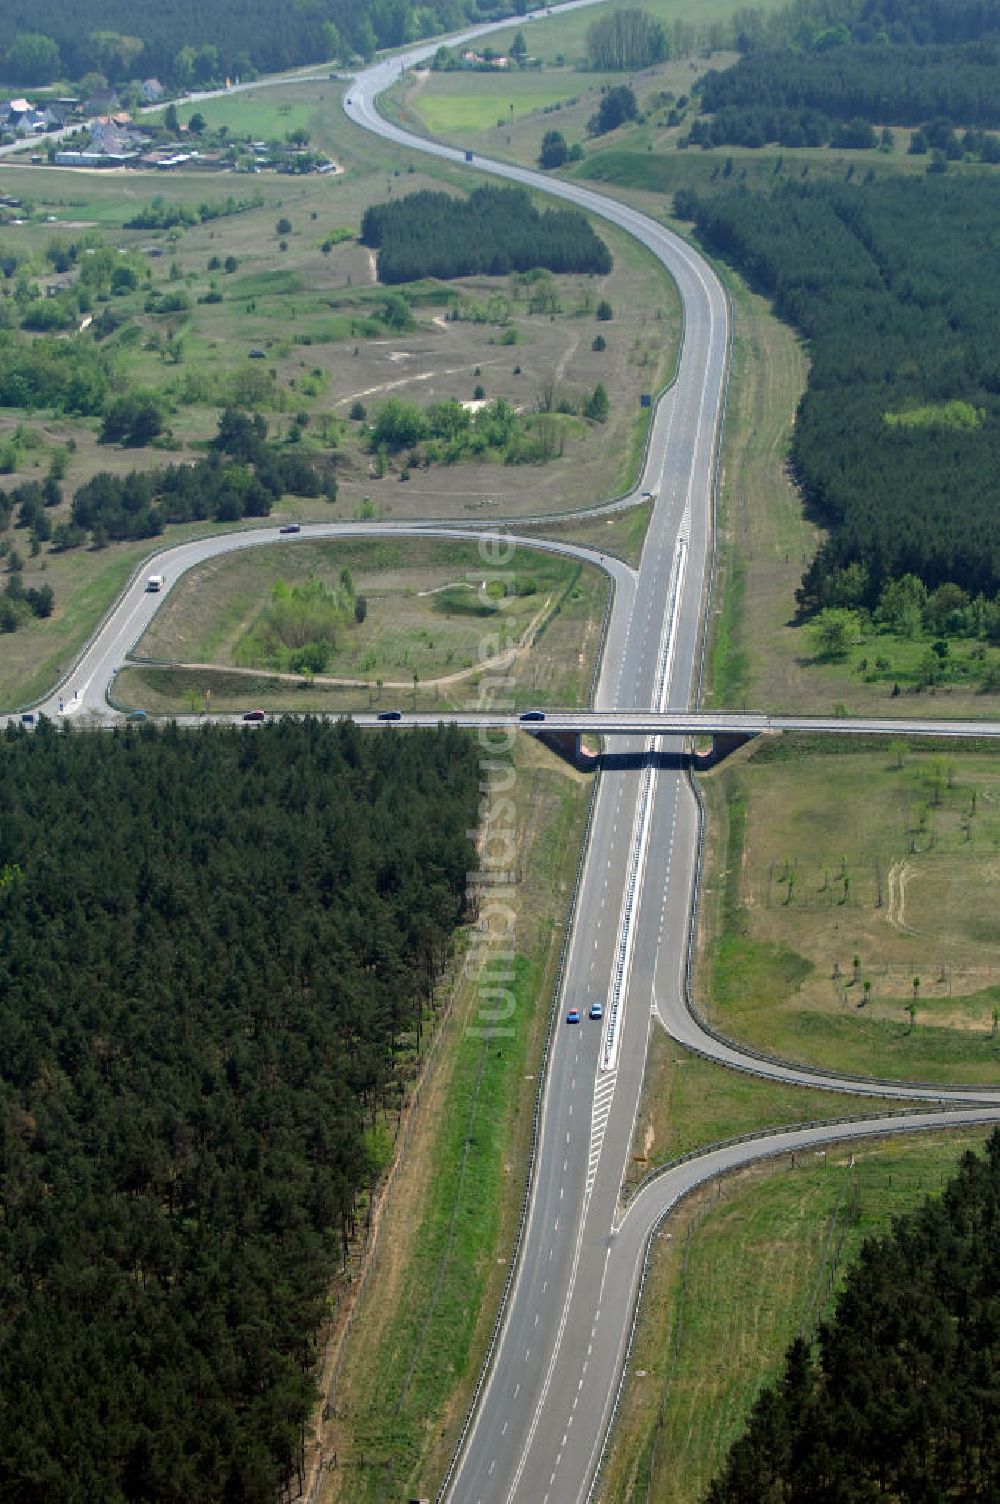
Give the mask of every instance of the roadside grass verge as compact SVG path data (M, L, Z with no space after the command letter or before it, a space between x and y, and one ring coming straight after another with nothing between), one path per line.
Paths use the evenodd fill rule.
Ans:
M906 1213L943 1187L962 1152L982 1146L987 1129L916 1135L829 1149L756 1167L687 1199L656 1236L624 1398L602 1482L601 1497L609 1504L654 1498L660 1504L697 1504L744 1425L751 1406L762 1386L780 1370L788 1344L799 1334L809 1336L818 1320L829 1314L845 1275L865 1239L888 1231L893 1217Z
M886 1109L884 1100L766 1081L747 1073L726 1069L677 1046L658 1025L651 1035L642 1099L633 1142L633 1155L626 1183L627 1188L659 1165L712 1142L805 1121L876 1113Z
M28 560L24 573L25 587L52 585L56 600L54 615L43 620L32 620L3 638L3 652L0 656L0 711L12 710L46 695L72 663L130 576L153 550L163 546L163 540L147 539L137 543L113 545L102 551L75 550L40 560ZM179 543L208 534L232 530L221 525L206 523L173 529L169 542Z
M994 754L962 747L917 751L900 743L875 750L840 749L825 755L811 743L797 753L791 740L786 746L764 743L703 781L709 820L697 989L701 1006L712 1023L728 1035L780 1056L855 1073L940 1082L993 1083L999 1079L1000 932L995 923L992 877L1000 835L1000 778Z
M475 1033L479 1002L474 974L459 981L437 1063L418 1106L415 1127L388 1206L372 1274L351 1332L331 1404L333 1418L323 1446L337 1454L338 1468L325 1474L323 1500L345 1504L432 1495L450 1455L480 1366L506 1273L521 1203L537 1070L590 790L590 781L555 763L544 750L527 741L516 748L517 859L514 1036L486 1041Z
M633 507L607 516L599 515L535 524L524 525L522 530L529 534L536 528L540 537L577 543L616 556L633 567L638 567L645 538L652 515L652 502L639 502Z

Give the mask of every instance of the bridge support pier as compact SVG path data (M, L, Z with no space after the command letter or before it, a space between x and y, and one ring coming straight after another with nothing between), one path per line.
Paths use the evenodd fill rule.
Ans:
M530 733L573 766L582 769L592 769L597 766L599 760L596 755L583 750L580 732L564 731L548 731L541 730Z
M733 752L755 738L758 732L718 732L713 734L711 747L708 751L692 753L690 761L695 770L706 770L717 765Z

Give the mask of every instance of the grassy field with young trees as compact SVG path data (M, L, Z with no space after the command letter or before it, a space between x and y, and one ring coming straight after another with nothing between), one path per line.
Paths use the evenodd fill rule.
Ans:
M723 1469L706 1494L706 1504L760 1504L761 1499L785 1496L855 1504L884 1494L904 1499L932 1497L971 1501L988 1497L997 1489L997 1452L993 1433L997 1358L994 1319L996 1263L995 1235L1000 1207L1000 1135L993 1133L981 1154L966 1152L944 1191L897 1221L891 1231L867 1240L839 1295L832 1317L820 1325L815 1345L806 1334L791 1343L782 1373L756 1399L745 1434L735 1443Z

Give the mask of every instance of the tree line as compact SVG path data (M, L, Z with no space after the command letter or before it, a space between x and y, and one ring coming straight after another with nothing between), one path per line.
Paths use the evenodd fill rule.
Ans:
M644 68L665 60L669 55L669 43L664 27L642 9L616 9L612 13L597 20L588 29L586 35L587 60L591 68L598 71L623 71Z
M396 1109L419 1042L430 995L464 913L478 803L478 765L472 741L452 727L396 738L308 720L243 731L214 727L64 735L44 720L32 735L8 730L0 745L0 1032L0 1300L0 1492L8 1499L58 1498L66 1504L155 1500L165 1504L268 1504L301 1481L304 1426L316 1399L316 1339L331 1279L358 1217L357 1197L377 1173L375 1127L380 1108Z
M293 448L276 449L266 443L266 421L228 408L221 416L211 455L194 463L118 475L102 470L81 485L74 494L71 507L72 536L63 542L63 547L90 541L102 545L110 540L147 538L159 535L167 524L197 520L236 521L246 517L266 517L282 494L337 497L333 474Z
M1000 225L1000 184L988 179L939 175L857 184L785 184L769 194L728 187L710 199L685 190L674 197L678 213L692 217L706 246L730 260L809 341L811 362L807 388L798 408L790 462L808 505L831 530L803 579L798 599L803 606L875 604L886 582L912 573L931 590L947 582L989 599L1000 591L1000 358L994 333L1000 322L1000 290L990 268Z
M859 120L871 125L915 125L938 119L959 127L995 127L1000 125L1000 39L961 45L920 47L842 46L816 53L784 49L756 53L724 71L710 70L701 82L701 110L715 116L710 141L703 140L704 126L692 132L690 139L697 144L762 144L772 140L788 146L842 144L834 139L839 125ZM795 124L806 130L811 121L811 137L792 136ZM750 139L754 125L762 140Z
M397 283L425 277L453 278L477 274L500 275L542 267L557 273L580 272L607 274L612 268L612 255L583 214L574 210L537 210L524 188L482 186L463 200L440 192L421 191L392 202L369 207L362 216L361 242L378 250L378 277L384 283Z
M941 1196L927 1200L918 1212L896 1219L891 1234L866 1241L838 1299L833 1319L821 1324L815 1344L800 1339L791 1344L780 1379L765 1388L753 1407L748 1425L706 1496L706 1504L761 1504L793 1499L798 1504L857 1504L885 1497L911 1504L934 1500L975 1501L995 1499L1000 1488L997 1291L1000 1274L1000 1133L993 1132L981 1156L968 1152Z
M192 0L174 0L167 6L155 0L98 0L82 9L66 6L59 0L0 0L0 61L6 78L20 85L45 84L62 76L81 78L94 71L116 82L153 75L179 88L206 86L236 75L246 80L259 71L275 71L321 59L371 58L377 48L394 47L438 33L458 30L469 21L504 17L514 9L502 0L481 5L471 0L326 0L321 4L286 5L272 0L216 0L209 8Z

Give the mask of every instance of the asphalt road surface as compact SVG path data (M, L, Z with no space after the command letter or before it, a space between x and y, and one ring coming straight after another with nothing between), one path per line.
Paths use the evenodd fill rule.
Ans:
M502 1329L466 1436L442 1495L461 1504L546 1504L587 1498L594 1481L631 1330L634 1297L651 1232L687 1183L723 1168L727 1154L706 1157L652 1183L619 1224L619 1199L641 1090L649 1030L655 1013L676 1038L743 1069L747 1055L704 1034L685 1006L684 977L696 860L698 811L687 779L648 760L644 766L601 775L575 914L559 1018L554 1028L543 1096L529 1210L515 1281L503 1314ZM597 709L687 709L697 694L702 617L711 559L712 488L725 388L730 330L726 296L711 267L684 242L642 215L578 185L479 159L491 173L562 197L621 226L653 251L676 280L684 305L684 342L676 382L656 413L641 488L657 495L631 603L616 598L596 698ZM371 69L352 84L345 108L355 122L390 139L460 162L465 154L409 135L379 118L374 99L400 72L396 60ZM818 1085L816 1074L756 1059L754 1069ZM625 742L638 752L680 747L667 738ZM728 1150L733 1160L775 1151L772 1144ZM788 1136L788 1146L819 1141L814 1130ZM881 1084L879 1094L913 1096L912 1090ZM593 1000L604 1005L601 1023L586 1017ZM561 1022L570 1007L580 1009L581 1024ZM828 1077L824 1084L850 1090L858 1084ZM986 1094L1000 1113L1000 1091Z

